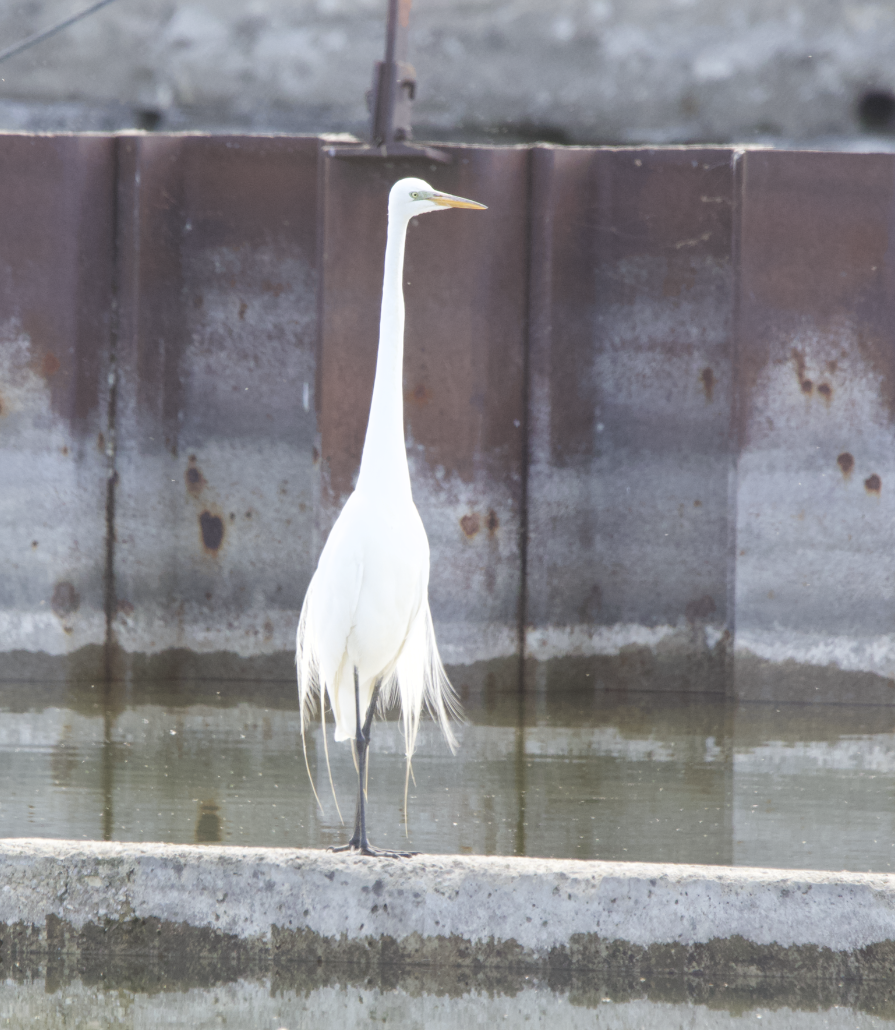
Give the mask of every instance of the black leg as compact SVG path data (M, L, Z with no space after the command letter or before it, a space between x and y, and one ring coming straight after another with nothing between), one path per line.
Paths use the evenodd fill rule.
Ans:
M358 797L354 832L347 845L329 848L332 852L349 851L357 851L364 855L374 857L410 857L418 853L412 852L398 852L378 849L369 844L366 829L366 794L365 790L368 750L370 741L372 722L381 687L381 681L377 681L363 724L361 720L359 692L359 675L356 666L354 672L357 729L355 743L358 771Z

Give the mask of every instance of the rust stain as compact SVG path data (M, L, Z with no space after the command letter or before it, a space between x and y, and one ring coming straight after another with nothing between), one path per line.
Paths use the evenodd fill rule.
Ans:
M185 472L185 477L186 487L189 493L194 496L198 496L207 484L207 482L196 463L196 459L195 455L190 455L189 460L189 464Z
M60 362L54 353L47 353L42 358L40 364L40 373L43 377L48 378L56 374L59 370L60 366Z
M838 360L832 359L827 361L826 366L827 371L832 375L834 375L838 369Z
M459 521L462 529L467 538L471 538L477 534L480 529L480 520L478 514L471 513L463 516Z
M72 583L67 581L60 581L55 586L51 601L52 610L60 619L73 614L80 606L80 597Z
M813 389L813 382L806 377L806 363L804 355L800 350L794 349L791 354L792 359L795 365L796 376L803 393L810 394Z
M875 473L870 475L864 482L865 489L870 493L879 493L881 489L881 478Z
M707 401L711 403L712 399L714 386L716 381L715 376L711 367L707 367L701 372L700 377Z
M119 599L116 606L119 613L129 617L134 614L135 609L132 603L125 599Z
M224 536L224 524L221 518L206 509L199 516L199 521L203 545L207 552L217 553L222 544Z
M825 401L829 403L832 397L833 392L831 386L827 383L820 383L817 388L817 392L823 397Z
M97 435L97 448L100 453L105 453L105 438L103 432L99 431Z
M410 403L418 407L423 407L431 401L432 397L432 393L425 384L420 383L411 391L407 391L405 395L405 400Z
M283 293L285 288L284 284L271 282L270 280L264 280L261 285L263 291L271 294L275 297L279 297Z
M32 549L36 549L38 546L38 542L37 540L33 540L31 545Z
M69 449L67 445L63 445L62 449L61 447L61 452L63 456L67 456L69 452Z
M491 535L495 533L499 526L499 519L496 513L493 509L489 509L486 519L486 527Z
M244 300L240 300L238 311L238 316L240 320L244 320L248 305Z
M854 467L854 457L848 452L842 452L837 458L837 462L844 476L848 479Z

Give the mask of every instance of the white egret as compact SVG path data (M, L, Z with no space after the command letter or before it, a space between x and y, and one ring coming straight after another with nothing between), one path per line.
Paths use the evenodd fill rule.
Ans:
M394 184L388 198L388 225L377 359L370 413L356 488L346 502L326 542L304 601L298 626L296 654L303 748L305 728L319 701L322 715L326 696L335 716L335 741L353 740L357 759L358 795L354 833L346 846L332 850L352 850L367 855L407 856L407 852L384 852L369 845L366 828L365 795L368 748L373 715L400 699L408 775L423 703L438 722L453 752L457 745L448 720L460 707L440 661L428 602L429 546L423 525L413 500L404 438L403 385L404 300L402 282L406 233L410 219L420 214L458 208L481 210L486 206L438 191L420 179L406 178Z

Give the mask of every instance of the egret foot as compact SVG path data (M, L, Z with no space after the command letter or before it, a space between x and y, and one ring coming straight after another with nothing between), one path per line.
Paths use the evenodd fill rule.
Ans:
M381 681L376 682L364 722L361 722L361 716L359 694L359 676L357 666L354 670L357 734L355 740L355 751L357 759L358 785L358 797L354 832L347 845L329 847L330 852L355 852L368 857L403 858L416 856L417 852L390 851L376 848L370 845L367 838L366 821L366 794L365 789L368 751L373 717L381 686Z
M418 852L391 851L374 847L368 843L362 844L352 841L347 844L340 846L331 846L327 850L334 853L345 852L354 852L369 857L396 858L405 858L418 856Z

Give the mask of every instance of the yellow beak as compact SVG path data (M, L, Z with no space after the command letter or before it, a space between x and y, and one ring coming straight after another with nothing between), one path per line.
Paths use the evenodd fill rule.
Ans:
M486 210L487 206L477 202L441 192L433 192L430 199L435 203L442 206L475 210Z

